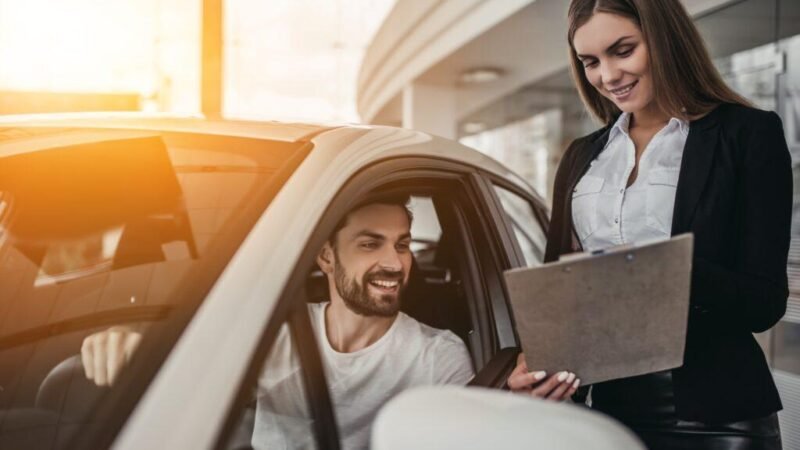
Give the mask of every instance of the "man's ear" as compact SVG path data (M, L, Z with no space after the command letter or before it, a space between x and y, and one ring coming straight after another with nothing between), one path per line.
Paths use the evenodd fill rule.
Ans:
M318 255L316 261L321 270L325 273L329 274L333 272L334 262L334 252L332 247L328 241L323 246Z

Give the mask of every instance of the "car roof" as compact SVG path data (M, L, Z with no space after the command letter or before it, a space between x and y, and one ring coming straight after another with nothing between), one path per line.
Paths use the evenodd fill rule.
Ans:
M423 135L434 141L438 148L436 156L457 161L465 162L506 179L529 191L543 203L543 199L517 173L483 153L454 141L433 136L417 131L377 125L365 125L341 123L317 123L270 121L256 121L207 118L200 114L177 115L172 113L112 112L91 112L84 113L27 114L23 115L0 115L0 142L35 135L29 128L56 129L60 130L76 128L88 129L191 133L270 140L284 142L307 142L328 131L348 129L380 136L397 135ZM20 128L29 129L23 132Z
M125 129L149 131L181 132L242 137L288 142L305 141L322 132L339 127L334 124L316 124L270 121L257 122L253 121L205 118L201 115L147 114L142 113L114 112L112 113L75 113L18 115L0 116L0 141L3 141L3 128L33 127L40 128L80 128Z

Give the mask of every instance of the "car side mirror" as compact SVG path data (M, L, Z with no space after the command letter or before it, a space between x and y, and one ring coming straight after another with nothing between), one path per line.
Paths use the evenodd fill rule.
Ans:
M435 386L412 389L397 396L381 409L372 428L371 450L424 449L453 450L517 448L579 450L590 448L597 450L645 450L646 448L632 432L611 418L581 406L535 399L513 393L474 387Z

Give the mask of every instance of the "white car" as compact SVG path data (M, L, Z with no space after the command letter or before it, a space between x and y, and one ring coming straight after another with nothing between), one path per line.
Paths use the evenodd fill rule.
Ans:
M405 296L404 310L424 323L454 331L467 345L477 372L473 385L502 388L519 348L501 274L505 269L542 264L548 213L543 202L519 176L483 154L451 141L408 130L374 126L325 126L129 116L63 116L0 119L0 448L94 448L147 449L248 448L252 422L252 388L273 341L282 327L289 327L306 378L305 392L314 431L310 447L336 449L340 442L322 367L304 304L318 300L325 287L314 263L316 253L348 208L376 189L403 192L412 196L415 267L412 272L413 295ZM77 356L85 336L121 323L146 328L142 345L111 388L98 388L86 380Z

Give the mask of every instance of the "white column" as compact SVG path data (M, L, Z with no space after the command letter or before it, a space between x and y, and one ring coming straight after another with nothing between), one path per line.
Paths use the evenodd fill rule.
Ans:
M223 53L224 49L223 40L223 0L203 0L202 23L201 94L201 110L208 117L217 117L221 114L223 95L222 91L223 81Z
M411 83L403 88L402 105L402 127L412 129L455 140L457 136L456 100L456 89L450 86L436 85L420 83Z

